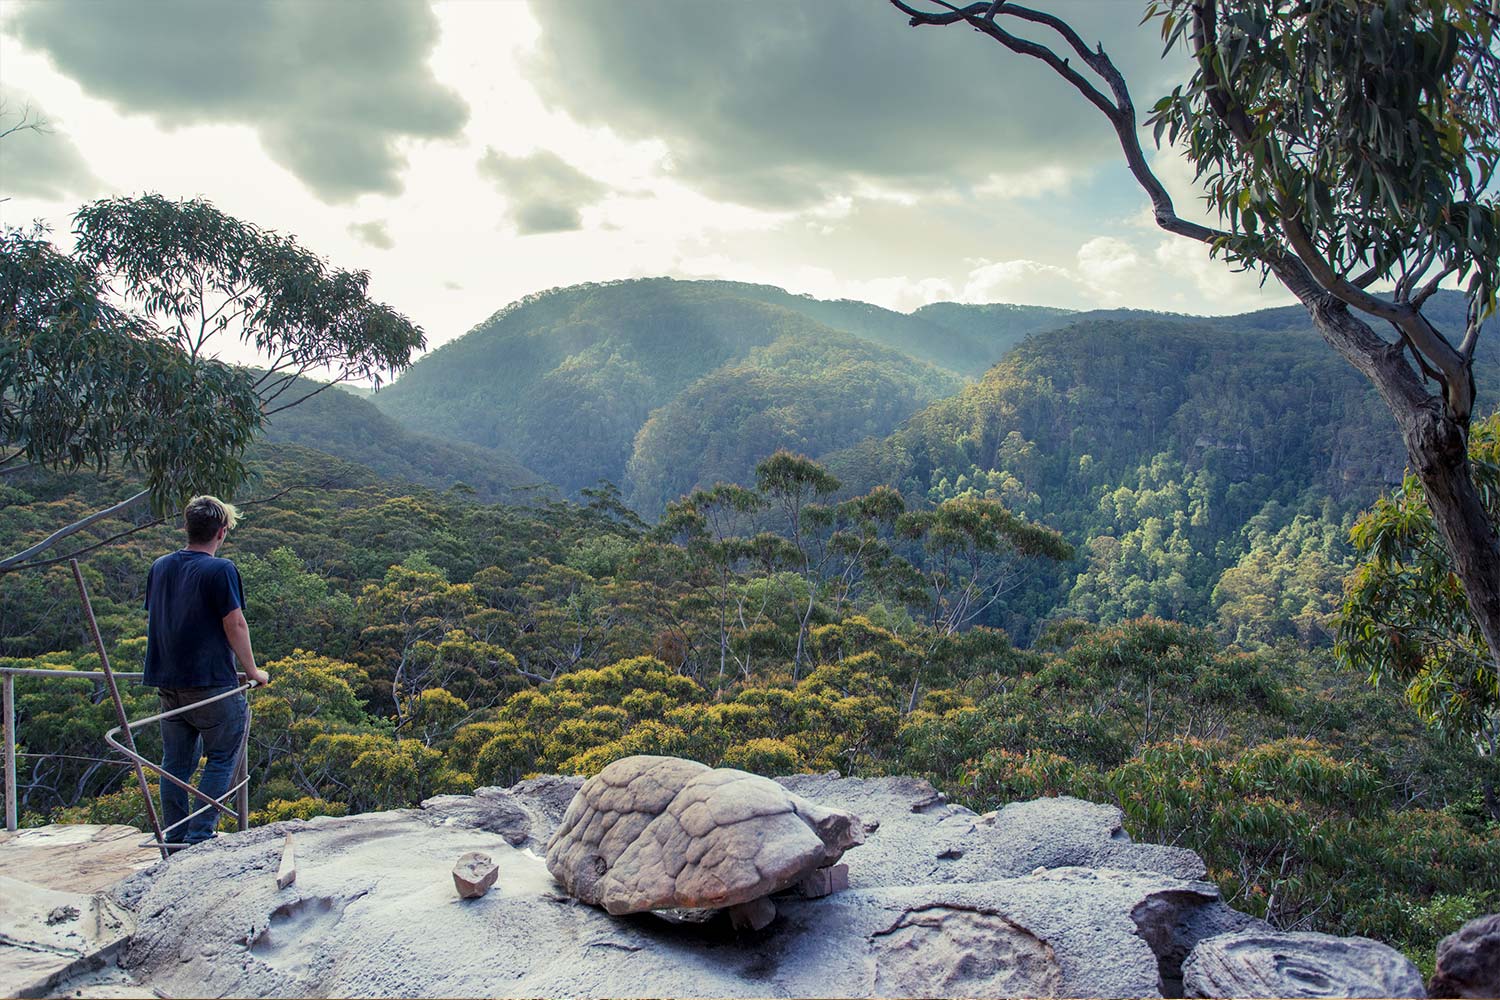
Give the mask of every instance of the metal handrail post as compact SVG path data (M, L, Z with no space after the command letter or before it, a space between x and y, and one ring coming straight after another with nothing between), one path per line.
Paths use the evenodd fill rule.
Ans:
M235 771L234 779L237 785L236 796L236 808L239 831L249 830L248 738L249 734L249 720L247 716L239 754L239 761Z
M124 739L135 759L135 769L149 820L163 859L169 856L156 806L136 749L127 714L112 671L77 559L70 559L70 564L80 595L87 620L123 732Z
M5 821L7 832L15 832L18 828L18 803L16 773L16 763L17 747L13 676L8 673L3 676L4 759Z

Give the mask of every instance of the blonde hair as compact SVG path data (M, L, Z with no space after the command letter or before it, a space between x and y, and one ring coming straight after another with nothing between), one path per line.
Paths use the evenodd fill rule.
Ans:
M221 528L232 528L238 523L239 513L235 506L210 495L200 495L192 498L184 508L184 523L190 544L199 544L211 541Z

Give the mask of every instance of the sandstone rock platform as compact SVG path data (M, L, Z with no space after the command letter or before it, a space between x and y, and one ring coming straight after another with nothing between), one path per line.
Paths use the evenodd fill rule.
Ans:
M99 969L111 961L128 940L136 925L129 911L99 891L89 894L46 888L0 874L0 996L32 997L45 995L71 977Z
M700 924L673 924L650 914L615 916L569 897L548 873L542 855L582 779L548 778L427 801L421 809L277 824L201 844L123 882L115 896L137 913L139 928L121 962L144 984L167 995L678 996L1155 996L1180 993L1182 963L1199 939L1261 925L1223 904L1196 856L1186 850L1130 843L1115 808L1062 798L1019 803L983 817L947 803L925 782L902 778L866 779L802 776L779 780L786 789L818 805L861 817L866 842L844 854L850 888L819 898L777 896L778 918L761 932L737 933L723 917ZM448 877L455 857L472 851L488 853L500 870L497 886L480 900L458 900ZM286 831L297 834L299 877L279 893L272 878Z

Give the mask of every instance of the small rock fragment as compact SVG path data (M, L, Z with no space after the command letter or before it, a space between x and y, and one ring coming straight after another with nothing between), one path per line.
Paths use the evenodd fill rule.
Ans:
M798 890L804 898L819 898L848 887L848 865L843 863L816 869L805 876L799 884Z
M737 930L760 931L770 924L776 916L775 906L767 896L758 898L727 908L733 927Z
M46 920L47 926L53 926L60 923L75 920L81 915L78 907L71 905L62 905L51 910Z
M1438 945L1435 972L1429 987L1429 996L1448 998L1500 997L1500 912L1471 920L1456 932L1444 938Z
M468 852L460 857L452 872L455 885L461 898L479 898L485 895L498 879L498 867L489 855L481 852Z
M965 851L957 845L949 845L937 853L937 858L944 860L955 860L963 857Z
M910 805L910 812L915 813L921 813L932 808L946 803L946 797L941 793L931 789L929 794L924 795Z
M297 875L295 853L292 834L288 831L285 835L283 850L276 878L277 890L283 890L295 882Z

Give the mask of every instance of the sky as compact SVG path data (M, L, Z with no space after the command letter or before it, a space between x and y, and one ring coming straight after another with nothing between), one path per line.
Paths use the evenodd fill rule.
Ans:
M430 347L455 338L521 295L582 282L662 275L761 282L824 298L856 298L906 312L931 301L1002 302L1082 308L1125 306L1213 315L1289 303L1287 294L1209 259L1201 246L1157 231L1104 118L1055 75L963 26L913 28L884 0L823 0L703 3L698 0L138 0L6 0L0 7L0 132L27 111L48 125L0 138L0 223L16 227L42 220L67 247L73 211L94 198L150 192L208 199L231 215L290 235L335 265L369 270L371 293L424 327ZM1049 4L1112 55L1144 109L1186 74L1180 54L1163 57L1155 25L1141 26L1142 0L1070 0ZM1189 165L1169 149L1152 156L1182 215L1202 218Z

